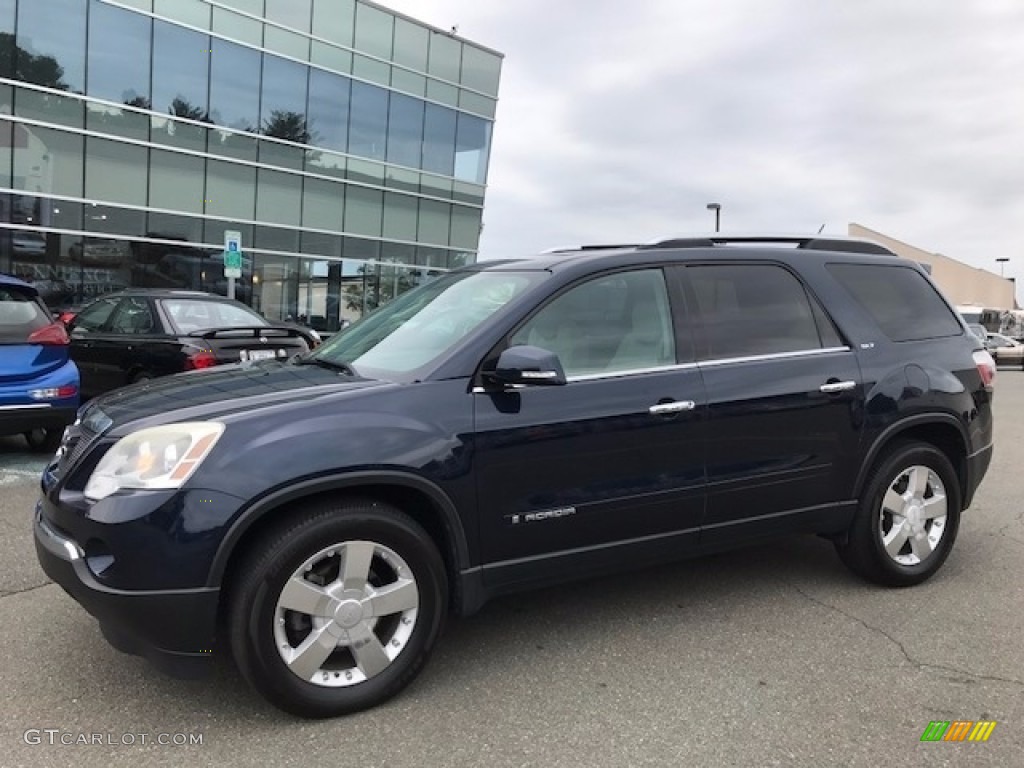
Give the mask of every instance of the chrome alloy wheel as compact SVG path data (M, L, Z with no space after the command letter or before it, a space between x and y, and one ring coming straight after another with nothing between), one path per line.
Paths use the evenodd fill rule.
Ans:
M323 549L305 561L286 581L277 600L274 623L275 642L278 652L290 671L303 680L325 687L344 687L359 684L383 672L405 649L416 625L419 602L419 591L410 566L389 547L370 541L348 541Z
M889 557L898 564L908 566L918 565L929 558L941 541L946 529L947 515L947 499L945 489L939 476L927 466L914 465L898 473L883 497L879 517L879 530L882 545Z

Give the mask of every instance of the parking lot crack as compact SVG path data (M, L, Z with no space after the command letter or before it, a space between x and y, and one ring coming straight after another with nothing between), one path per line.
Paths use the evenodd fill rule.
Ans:
M47 586L49 586L54 582L48 581L46 582L21 589L12 591L8 590L0 590L0 599L4 599L40 589Z
M941 672L954 674L975 680L982 680L1024 687L1024 681L1013 678L982 674L952 666L919 661L910 653L902 642L882 628L870 624L859 617L814 596L792 582L783 581L789 586L809 601L821 607L838 614L885 638L897 648L908 663L920 670L935 670Z

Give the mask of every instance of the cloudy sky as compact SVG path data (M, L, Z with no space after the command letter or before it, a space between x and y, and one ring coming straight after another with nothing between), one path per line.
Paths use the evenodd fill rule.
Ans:
M481 247L481 258L523 255L557 245L604 241L633 241L714 228L707 202L721 202L723 231L816 232L844 234L851 220L928 250L998 272L997 257L1011 257L1006 272L1024 281L1024 3L1019 0L746 0L643 0L633 3L605 0L383 0L383 4L446 30L457 23L460 35L505 53Z

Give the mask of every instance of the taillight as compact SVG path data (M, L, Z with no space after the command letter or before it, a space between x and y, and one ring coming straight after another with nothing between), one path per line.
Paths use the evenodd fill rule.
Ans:
M27 342L31 344L52 345L68 345L70 340L65 327L61 322L55 322L35 331L28 336Z
M74 385L66 385L61 387L29 390L29 395L36 400L47 400L64 399L76 396L78 393L78 387Z
M197 370L204 369L216 366L218 362L214 354L208 350L198 350L188 355L185 362L185 366L186 370Z
M987 351L981 350L973 352L973 358L985 389L992 389L996 375L996 365L991 355Z

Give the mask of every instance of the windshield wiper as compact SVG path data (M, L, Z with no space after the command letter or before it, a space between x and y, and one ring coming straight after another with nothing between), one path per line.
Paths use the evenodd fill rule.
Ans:
M338 362L315 356L308 356L295 361L294 365L315 365L319 367L344 373L351 376L358 376L355 370L350 364L343 362Z

